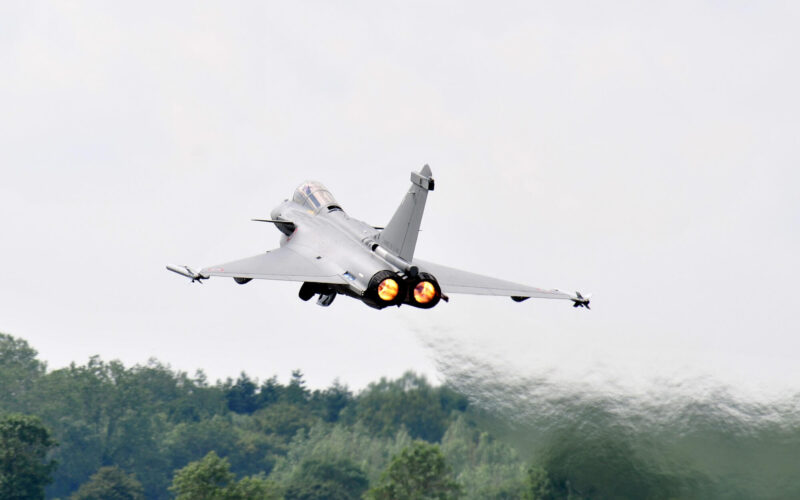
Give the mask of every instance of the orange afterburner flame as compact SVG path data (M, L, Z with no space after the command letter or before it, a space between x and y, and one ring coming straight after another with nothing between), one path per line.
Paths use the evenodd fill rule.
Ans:
M391 278L387 278L380 282L377 288L377 292L380 299L387 302L394 300L397 296L399 291L399 285L395 280Z
M414 298L417 303L422 304L426 304L430 302L434 299L436 295L436 291L435 287L431 282L427 281L422 281L416 285L414 289Z

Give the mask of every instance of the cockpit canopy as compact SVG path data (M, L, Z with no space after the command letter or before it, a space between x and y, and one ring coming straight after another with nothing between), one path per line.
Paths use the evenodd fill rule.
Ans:
M338 204L333 196L322 183L314 181L306 181L295 190L292 200L297 203L303 205L304 207L317 213L323 209L327 209L328 211L341 210L341 208Z

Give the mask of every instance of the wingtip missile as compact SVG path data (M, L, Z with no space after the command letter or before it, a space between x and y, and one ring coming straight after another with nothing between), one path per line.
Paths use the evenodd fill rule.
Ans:
M588 294L584 297L580 292L576 291L574 298L570 298L573 302L573 307L577 308L581 307L585 307L587 309L591 309L589 305L592 294Z
M202 284L201 280L209 278L205 276L193 270L189 266L184 266L166 265L166 269L173 272L191 279L192 283L196 281Z

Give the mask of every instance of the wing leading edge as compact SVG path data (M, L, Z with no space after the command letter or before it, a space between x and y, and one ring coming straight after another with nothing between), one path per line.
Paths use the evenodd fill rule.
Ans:
M346 280L334 271L316 263L286 247L282 247L271 251L251 257L205 268L199 272L204 276L219 276L239 278L266 279L336 284L347 284Z
M576 303L580 302L588 304L588 298L555 289L549 290L528 286L460 270L420 260L415 259L414 263L422 271L428 272L435 276L444 293L456 293L480 295L508 296L516 299L527 298L568 299Z

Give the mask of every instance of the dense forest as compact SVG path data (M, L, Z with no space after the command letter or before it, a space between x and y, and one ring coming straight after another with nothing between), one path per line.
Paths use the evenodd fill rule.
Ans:
M189 376L155 360L131 367L94 357L84 364L49 370L27 341L0 333L0 495L2 499L120 500L153 499L204 500L435 499L757 499L800 498L800 395L791 394L769 403L738 399L727 388L695 382L690 393L667 388L640 396L612 391L596 392L560 386L547 379L504 379L482 360L460 357L444 367L448 383L439 387L410 372L395 380L379 380L356 392L337 382L324 389L309 389L299 369L283 384L275 377L260 381L242 373L238 378L210 383L202 372Z
M326 499L454 498L473 499L554 498L570 496L569 482L553 483L544 470L522 459L512 447L482 429L465 396L445 386L432 386L425 378L410 372L395 380L381 380L356 393L337 382L324 390L307 388L300 370L293 372L287 385L273 377L261 382L243 373L235 380L209 382L202 372L189 376L155 360L131 367L94 357L84 364L50 371L27 341L0 333L0 497L80 499L108 498L197 499L203 498Z

